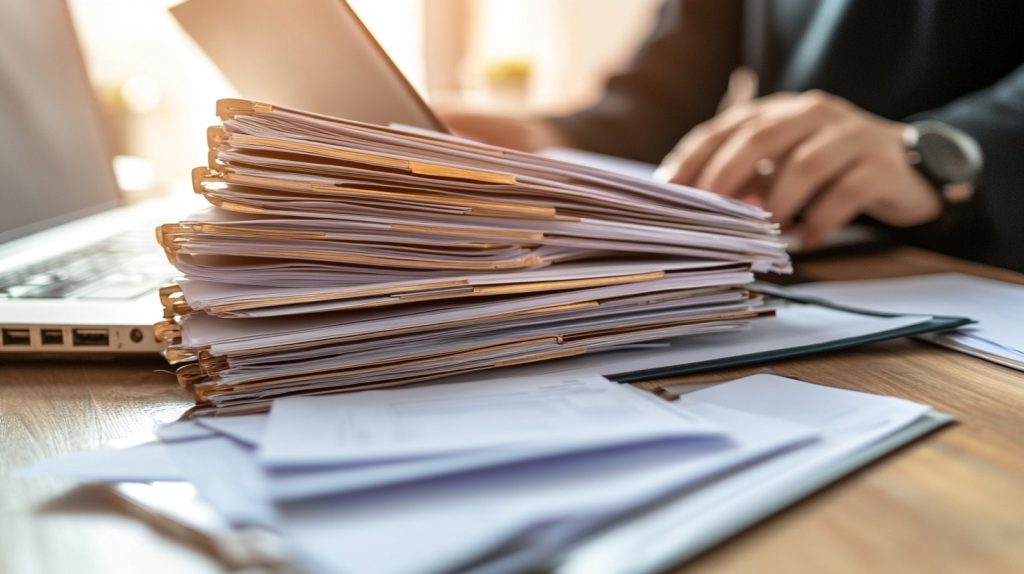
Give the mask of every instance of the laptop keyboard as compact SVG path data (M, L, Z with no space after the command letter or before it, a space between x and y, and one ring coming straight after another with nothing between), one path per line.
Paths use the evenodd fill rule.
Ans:
M35 263L0 274L0 299L38 299L69 298L92 299L131 299L147 293L167 282L175 273L155 243L151 231L138 229Z

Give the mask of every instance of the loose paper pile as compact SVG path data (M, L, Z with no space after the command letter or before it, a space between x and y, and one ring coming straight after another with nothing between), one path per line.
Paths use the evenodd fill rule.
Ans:
M789 262L776 228L761 209L702 191L640 179L435 133L370 125L240 100L218 102L221 125L209 129L210 166L194 171L194 187L214 206L184 221L162 226L157 234L170 260L186 277L162 292L167 320L157 326L172 362L184 362L177 375L203 409L259 410L273 397L396 386L481 369L559 358L674 336L744 329L749 320L771 314L745 290L753 271L788 272Z
M189 481L207 506L190 510L184 502L155 512L196 528L197 523L215 548L248 541L255 559L266 560L274 547L306 573L393 574L549 571L583 542L613 538L563 565L573 572L640 572L668 570L674 563L657 564L659 547L679 548L671 558L690 555L815 488L842 475L837 469L930 415L929 407L907 401L824 387L771 375L758 375L694 391L673 402L596 376L490 380L330 397L292 397L274 401L269 415L197 418L157 429L161 441L127 449L96 450L38 464L26 474L70 477L90 481ZM172 494L157 485L149 495L132 497L136 505L168 504ZM673 508L670 517L640 512L654 508ZM226 523L210 525L210 506ZM235 540L233 531L266 535ZM670 539L662 536L668 526L676 530Z
M942 273L927 275L873 280L816 282L788 287L786 291L797 295L821 298L833 304L890 313L933 315L941 314L966 316L975 319L977 323L953 330L923 335L923 339L1015 369L1024 370L1024 286L957 273Z

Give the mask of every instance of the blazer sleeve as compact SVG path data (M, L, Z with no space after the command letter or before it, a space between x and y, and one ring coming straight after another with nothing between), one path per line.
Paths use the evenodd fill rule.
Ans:
M654 163L659 162L689 129L714 115L717 103L726 90L730 73L740 62L742 24L740 0L669 0L662 6L656 27L641 47L626 70L610 78L606 83L602 97L593 107L567 116L548 118L577 148Z
M1024 64L988 88L966 95L940 108L913 115L908 121L932 119L950 124L972 135L982 147L984 165L975 196L966 204L948 206L946 214L935 223L904 230L893 230L897 238L923 246L975 259L979 258L989 263L1024 271Z

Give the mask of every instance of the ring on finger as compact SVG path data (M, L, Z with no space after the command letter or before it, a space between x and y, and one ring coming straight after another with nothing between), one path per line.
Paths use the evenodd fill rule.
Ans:
M772 160L768 158L764 158L757 160L754 164L754 172L763 177L768 177L775 173L776 169L776 163Z

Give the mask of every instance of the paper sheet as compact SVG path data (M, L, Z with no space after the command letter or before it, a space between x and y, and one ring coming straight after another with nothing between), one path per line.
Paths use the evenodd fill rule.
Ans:
M630 176L649 179L653 176L657 166L653 164L590 152L581 149L557 147L553 148L547 148L538 152L539 155L572 163L584 165L608 171Z
M255 414L251 415L222 417L200 417L196 422L202 426L234 439L250 446L256 446L260 444L270 416L266 414Z
M757 375L686 394L673 404L686 411L696 405L736 408L769 416L802 422L816 428L821 440L764 461L750 468L724 476L651 513L590 541L571 555L569 561L558 571L564 574L585 574L596 570L626 571L632 568L643 570L660 570L663 566L655 561L695 542L711 532L728 532L731 523L788 491L869 445L909 425L929 411L929 407L905 400L819 386L772 375Z
M363 463L430 456L509 445L530 445L539 457L663 440L722 434L720 427L666 407L665 402L595 375L575 377L544 377L485 380L448 385L378 391L323 397L292 397L275 401L260 452L261 460L272 466Z
M919 323L928 318L910 316L885 318L845 312L818 306L794 304L778 306L775 317L769 320L753 322L749 330L667 339L668 348L642 349L604 352L563 359L557 361L512 367L490 371L490 375L496 377L542 376L553 375L565 376L597 373L611 377L617 374L681 365L764 352L814 345L896 329ZM445 379L449 382L470 380L479 376L470 375Z
M136 482L184 480L184 475L170 456L165 443L149 443L129 448L106 448L77 452L42 461L19 471L20 476L28 477L49 476L92 482Z
M733 441L664 442L597 453L581 453L523 465L496 467L437 480L372 487L351 495L279 504L275 510L268 505L265 486L268 475L259 469L252 450L224 438L205 438L169 443L171 457L182 466L182 477L193 483L202 497L234 524L266 526L270 522L298 548L314 572L433 572L481 556L514 540L529 541L541 559L565 543L584 535L591 527L629 509L692 482L814 438L804 427L742 413L718 417L722 423L745 427ZM120 451L124 454L147 460L145 446ZM687 416L702 416L699 407ZM94 464L104 464L104 458L94 458ZM402 552L387 552L397 544Z
M262 469L253 449L226 438L204 437L114 451L96 451L38 465L34 473L107 480L119 475L143 479L187 477L208 501L236 524L272 525L296 547L305 565L315 572L394 574L445 571L485 557L490 572L551 568L550 561L599 527L618 522L640 507L681 496L683 522L690 529L712 528L772 492L772 488L798 480L803 469L826 465L904 426L928 411L928 407L907 401L824 387L768 375L758 375L693 392L664 408L684 414L684 420L706 420L730 432L728 441L715 436L681 441L662 441L594 452L574 452L551 458L477 467L474 471L443 474L430 480L408 480L406 463L369 465L399 475L390 481L368 482L356 489L321 488L299 493L270 505L283 474ZM330 483L364 467L293 470L291 475L320 476ZM604 555L606 569L637 550L629 545L639 539L630 537ZM645 401L661 401L635 388L622 385L621 390ZM653 519L638 529L655 533L667 524ZM470 452L417 461L430 463L474 455ZM258 419L251 419L235 428L259 428Z
M999 355L1018 361L1024 360L1024 286L955 273L929 275L875 280L820 282L793 286L786 289L798 295L819 297L840 305L894 313L964 316L977 320L977 324L963 327L956 332L986 341L975 345L982 351ZM968 346L976 346L967 339L954 335L955 341Z
M734 429L735 448L723 449L707 444L665 444L582 457L566 457L546 462L374 490L353 495L281 504L281 531L314 563L327 571L385 574L441 572L506 547L516 547L516 541L542 547L546 536L555 536L559 546L585 534L588 530L627 511L733 467L812 439L813 435L805 427L727 409L697 409L691 411L699 416L714 415L719 423ZM558 549L547 547L545 554Z
M186 479L194 485L201 497L205 500L222 516L236 526L255 526L272 527L275 522L274 513L267 490L265 478L250 449L224 437L214 437L186 442L175 442L167 445L167 453Z
M201 426L198 422L189 420L181 420L159 425L154 430L154 434L163 442L172 442L180 440L190 440L208 437L216 434L212 430Z

